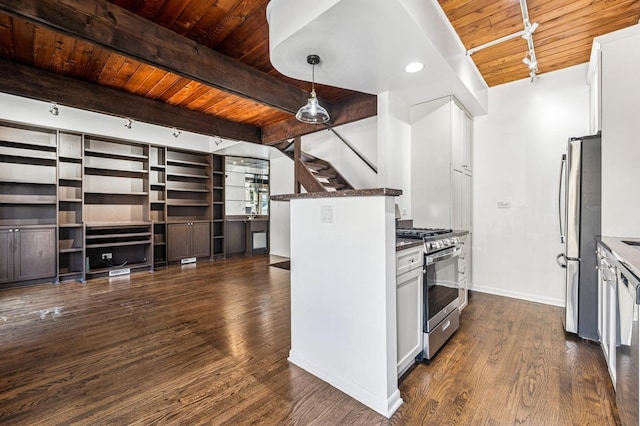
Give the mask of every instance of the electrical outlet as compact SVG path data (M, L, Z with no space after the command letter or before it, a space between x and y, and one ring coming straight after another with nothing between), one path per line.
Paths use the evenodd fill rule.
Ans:
M104 260L111 260L112 258L112 253L103 253L101 257L103 261Z
M511 202L509 201L497 201L498 209L510 209L511 207Z

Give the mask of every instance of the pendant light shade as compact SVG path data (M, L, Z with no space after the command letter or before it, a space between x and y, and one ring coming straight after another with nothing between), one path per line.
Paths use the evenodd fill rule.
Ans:
M321 106L318 102L315 91L315 65L320 63L320 57L317 55L310 55L307 57L307 61L312 67L312 89L307 103L298 110L295 118L302 122L313 124L325 123L329 121L330 117L326 109Z

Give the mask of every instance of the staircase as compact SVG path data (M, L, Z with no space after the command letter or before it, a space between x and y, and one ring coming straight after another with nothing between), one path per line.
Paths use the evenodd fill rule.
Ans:
M324 192L345 190L354 188L335 168L332 164L302 151L296 152L296 141L285 141L272 145L277 148L294 161L295 166L296 182L300 183L307 192Z

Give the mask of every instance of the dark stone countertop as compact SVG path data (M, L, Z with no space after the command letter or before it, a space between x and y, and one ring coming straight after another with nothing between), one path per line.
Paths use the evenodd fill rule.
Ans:
M640 246L636 246L625 244L624 241L628 241L640 243L640 238L626 238L602 236L599 240L616 258L620 262L626 267L635 275L640 278Z
M326 198L349 197L385 196L398 196L402 194L402 190L387 188L374 188L370 189L360 189L324 192L307 193L291 194L273 195L269 198L273 201L289 201L293 199L303 199Z

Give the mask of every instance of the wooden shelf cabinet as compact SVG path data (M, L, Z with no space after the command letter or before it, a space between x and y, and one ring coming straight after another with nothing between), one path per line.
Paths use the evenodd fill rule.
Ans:
M211 222L186 222L184 223L170 223L167 227L167 254L169 262L192 258L202 258L211 256Z
M149 161L150 169L149 173L150 193L150 213L153 224L153 257L154 267L162 267L167 265L166 222L167 213L166 192L166 148L152 145L149 149Z
M1 248L0 283L22 280L36 280L40 277L60 281L79 280L107 275L120 269L151 270L185 258L225 258L225 156L177 149L66 131L0 123L0 214ZM36 261L26 255L24 247L44 257L30 275L23 271L22 264ZM41 243L46 250L35 250L33 245Z
M57 143L55 131L35 129L27 126L0 125L0 226L51 225L56 225L56 205L57 201L56 188Z
M152 238L153 232L151 223L106 223L86 225L85 243L86 255L88 259L89 267L86 273L87 277L107 276L114 271L123 271L132 272L136 270L152 270Z
M55 226L36 226L30 227L0 228L0 284L47 279L54 279L56 275L56 231Z
M148 145L127 142L111 141L85 136L84 149L84 191L85 219L86 223L103 222L126 222L149 221L149 215L148 200L149 196Z
M84 248L83 203L83 135L64 132L60 132L58 136L58 282L70 280L85 281L84 267L85 263Z

